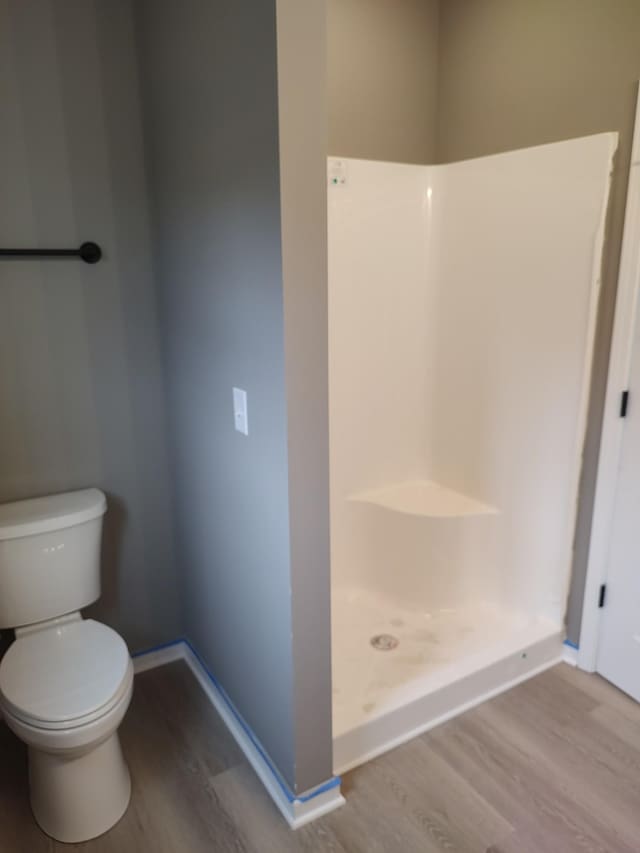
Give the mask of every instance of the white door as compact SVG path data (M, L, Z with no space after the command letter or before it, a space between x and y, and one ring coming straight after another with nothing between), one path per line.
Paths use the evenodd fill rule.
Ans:
M625 420L609 549L606 586L601 590L602 613L600 635L598 646L597 669L605 678L640 702L640 328L635 329L628 403Z
M640 702L640 90L637 100L614 326L601 443L590 547L583 606L578 665L589 672L595 670ZM622 390L628 388L628 404L624 418L620 410Z
M583 657L578 663L588 669L595 667L598 673L640 702L640 96L639 92L635 121L615 322L603 432L592 540L581 641L585 638ZM623 383L629 388L626 412L617 410L621 403ZM598 590L598 576L607 580ZM602 609L596 609L598 598Z

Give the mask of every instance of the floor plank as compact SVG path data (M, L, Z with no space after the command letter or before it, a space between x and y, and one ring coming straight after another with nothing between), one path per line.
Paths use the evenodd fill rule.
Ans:
M462 775L458 773L430 747L428 739L419 738L374 761L366 771L371 782L387 793L387 799L394 799L404 817L429 843L435 850L485 850L496 839L506 835L514 828Z
M124 819L105 836L83 845L61 845L47 838L36 826L29 810L25 748L4 726L0 724L0 852L5 853L205 853L445 853L639 853L640 842L640 706L600 678L561 665L348 774L342 782L348 805L295 833L290 831L185 664L178 662L137 676L133 703L121 729L123 747L131 768L133 783L132 803Z
M327 821L318 821L293 833L276 810L258 778L248 764L242 764L219 775L211 782L219 805L234 822L245 849L262 853L297 853L301 851L321 850L330 853L347 853Z

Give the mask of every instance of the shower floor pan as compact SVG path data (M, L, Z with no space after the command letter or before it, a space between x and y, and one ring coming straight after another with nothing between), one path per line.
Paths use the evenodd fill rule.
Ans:
M334 772L340 773L357 766L562 660L563 630L551 622L531 619L487 603L431 611L405 608L369 590L354 588L336 588L333 593L333 698ZM398 641L372 644L372 639L386 634Z

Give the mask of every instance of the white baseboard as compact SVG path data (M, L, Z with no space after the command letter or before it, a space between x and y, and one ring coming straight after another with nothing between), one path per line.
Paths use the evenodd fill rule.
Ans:
M343 805L345 801L340 791L340 779L335 777L316 789L296 797L287 788L268 759L266 754L215 681L209 674L196 653L187 641L182 640L137 656L133 660L136 674L180 659L184 660L262 782L277 807L291 828L296 829Z
M138 674L163 665L179 660L183 660L185 656L184 648L185 644L182 640L180 640L149 651L138 654L133 657L134 674Z
M570 666L577 667L578 663L578 649L565 643L563 646L562 660Z

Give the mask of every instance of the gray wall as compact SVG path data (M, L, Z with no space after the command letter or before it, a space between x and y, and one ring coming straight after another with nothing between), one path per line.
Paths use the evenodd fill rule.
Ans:
M327 0L328 20L329 154L349 157L406 162L426 163L435 162L439 0Z
M173 538L156 307L153 286L133 23L128 0L0 0L0 103L3 123L0 138L0 242L6 246L73 246L88 238L103 244L106 259L93 268L75 261L3 262L0 266L0 502L89 486L100 486L108 495L103 566L103 598L92 612L122 633L134 651L176 637L181 623Z
M323 29L308 31L293 7L284 8L282 58L276 48L276 0L188 0L140 0L136 9L145 85L146 135L154 187L161 304L169 386L169 405L187 634L292 788L302 791L331 775L327 511L320 510L306 548L290 529L312 522L307 513L326 499L326 304L325 250L312 244L323 240L325 164L321 133L297 164L310 171L296 176L311 188L297 218L321 267L300 285L304 292L322 287L308 305L292 300L290 319L301 321L300 334L286 335L287 358L295 357L311 331L310 356L321 360L299 409L300 376L285 369L285 304L299 269L290 242L296 226L289 217L281 227L279 130L291 151L294 131L308 121L317 132L318 63L324 58ZM305 465L312 467L323 457L316 498L290 514L290 498L301 496ZM233 431L232 386L236 385L248 391L249 437ZM287 103L279 129L278 59L283 75L301 73L288 86L310 81L312 97L300 100L283 81ZM305 610L310 613L309 638L321 641L312 657L300 656ZM295 173L283 173L283 205L295 195ZM301 429L318 409L320 419L307 438L305 462ZM312 584L298 598L300 561L307 576L318 572ZM301 56L296 64L291 41L299 36ZM317 592L316 612L310 612L309 596ZM311 11L307 21L317 26L317 11ZM289 467L288 440L294 457Z
M437 155L441 163L610 130L620 132L620 144L614 176L603 276L603 288L576 543L574 574L568 609L569 639L578 642L601 422L622 233L636 92L640 69L640 2L634 0L472 0L447 0L441 4Z

